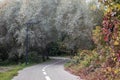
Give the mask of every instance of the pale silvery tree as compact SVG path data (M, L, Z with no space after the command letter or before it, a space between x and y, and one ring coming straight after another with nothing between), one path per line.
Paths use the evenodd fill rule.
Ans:
M26 31L26 27L30 28L29 29L28 34L29 32L29 44L30 50L37 50L35 49L41 50L41 51L45 49L47 44L48 44L51 42L61 41L66 47L72 49L79 48L83 48L90 47L87 45L91 45L91 32L93 28L93 24L92 19L90 16L91 13L90 12L87 4L82 0L21 0L17 1L13 0L9 1L10 0L5 0L7 1L3 8L1 9L0 10L0 27L3 32L4 30L4 33L1 32L0 35L0 43L9 44L10 44L11 48L9 51L13 56L13 53L15 53L19 56L24 55L25 47Z
M19 29L17 22L16 24L16 19L15 18L17 17L20 6L20 4L13 0L9 1L6 0L5 3L4 2L2 9L1 7L2 19L3 23L5 23L5 26L4 27L6 28L7 32L5 36L4 37L5 40L4 40L7 45L7 46L11 46L10 47L6 47L6 51L8 51L8 53L12 51L9 50L12 50L13 47L14 49L15 56L17 52L16 49L15 44L16 46L16 36L15 38L16 33L15 35L16 31L20 30ZM5 45L4 43L3 45ZM11 55L10 53L9 55Z
M77 45L72 42L77 39L77 41L79 41L79 39L86 39L88 40L88 43L85 45L88 45L90 40L90 36L92 28L92 24L91 19L89 16L89 12L86 10L88 10L86 6L87 5L84 1L76 0L49 0L51 1L46 0L42 1L43 0L34 0L32 1L27 0L23 1L24 4L21 10L22 12L20 13L24 14L26 22L31 19L33 19L35 22L38 21L40 22L37 24L36 25L41 28L48 34L47 37L49 41L48 42L55 40L56 40L61 37L63 32L67 34L71 37L71 40L69 39L70 44L75 46L75 45ZM81 44L82 42L76 42ZM54 37L52 36L55 35ZM28 14L30 15L27 15ZM83 38L82 37L83 35ZM74 44L71 44L72 43Z
M69 39L65 40L65 44L69 44L67 45L70 46L72 48L73 48L78 45L79 48L80 46L81 44L81 47L87 46L87 45L91 44L90 37L91 31L93 27L92 25L92 21L90 17L89 18L89 14L88 10L89 11L86 6L88 5L83 1L79 0L61 0L60 4L57 9L56 20L56 26L59 31L63 31L67 33L70 37L72 39ZM86 44L85 45L85 40L87 40ZM84 44L84 45L82 44L83 42Z
M22 3L22 6L20 10L19 16L19 20L21 23L21 24L25 25L24 28L26 28L28 26L29 30L29 47L36 50L36 49L42 51L46 48L46 45L49 41L48 37L50 37L47 35L47 31L48 33L50 28L51 28L50 24L49 24L51 20L50 17L52 17L52 14L51 16L47 13L50 13L51 9L51 6L49 9L50 3L47 3L47 0L46 2L41 0L36 0L32 1L26 0L24 0L20 3ZM26 25L29 24L30 22L30 24L31 25ZM43 51L42 53L44 53Z

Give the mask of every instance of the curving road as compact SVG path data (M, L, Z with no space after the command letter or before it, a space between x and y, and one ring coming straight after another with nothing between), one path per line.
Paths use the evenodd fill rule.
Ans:
M68 60L67 58L57 57L52 57L50 61L40 64L26 68L20 71L19 72L18 76L15 77L11 80L80 80L79 77L75 76L64 70L64 65Z

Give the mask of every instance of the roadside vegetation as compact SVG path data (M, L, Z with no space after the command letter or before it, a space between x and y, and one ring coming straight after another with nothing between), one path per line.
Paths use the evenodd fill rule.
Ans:
M32 59L29 59L29 61L27 65L24 63L16 63L10 62L12 63L4 62L1 64L0 65L0 80L10 80L15 76L17 76L18 72L18 71L30 66L44 62L40 59L42 58L40 58L36 60Z
M119 80L120 78L120 1L118 0L98 0L104 5L102 6L106 8L102 9L104 10L104 16L102 24L102 26L98 26L94 29L92 33L92 37L96 47L92 50L78 50L77 55L73 57L73 58L70 62L65 65L67 70L79 76L85 80Z
M37 63L30 63L27 65L24 63L22 64L14 65L16 64L12 65L8 65L0 66L0 80L10 80L15 76L17 76L19 70L21 70L25 68L33 65Z
M6 66L0 66L0 80L10 80L15 76L17 76L19 70L20 70L26 67L26 65L24 64L20 64L22 65L18 65Z

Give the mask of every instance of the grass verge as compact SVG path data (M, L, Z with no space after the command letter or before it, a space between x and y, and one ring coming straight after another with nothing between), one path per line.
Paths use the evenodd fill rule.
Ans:
M12 69L5 72L0 72L0 80L12 80L12 78L18 74L18 71L26 67L33 65L34 64L24 65L26 64L22 64L18 65L14 65L14 67L13 65L9 67L13 67Z

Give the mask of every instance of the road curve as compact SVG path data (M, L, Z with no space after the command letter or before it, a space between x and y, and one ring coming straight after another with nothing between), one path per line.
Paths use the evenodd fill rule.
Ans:
M64 64L69 60L66 58L56 57L52 57L52 59L50 61L42 63L43 64L40 64L26 68L20 71L19 70L18 76L16 76L11 80L80 80L78 76L75 76L64 70Z

